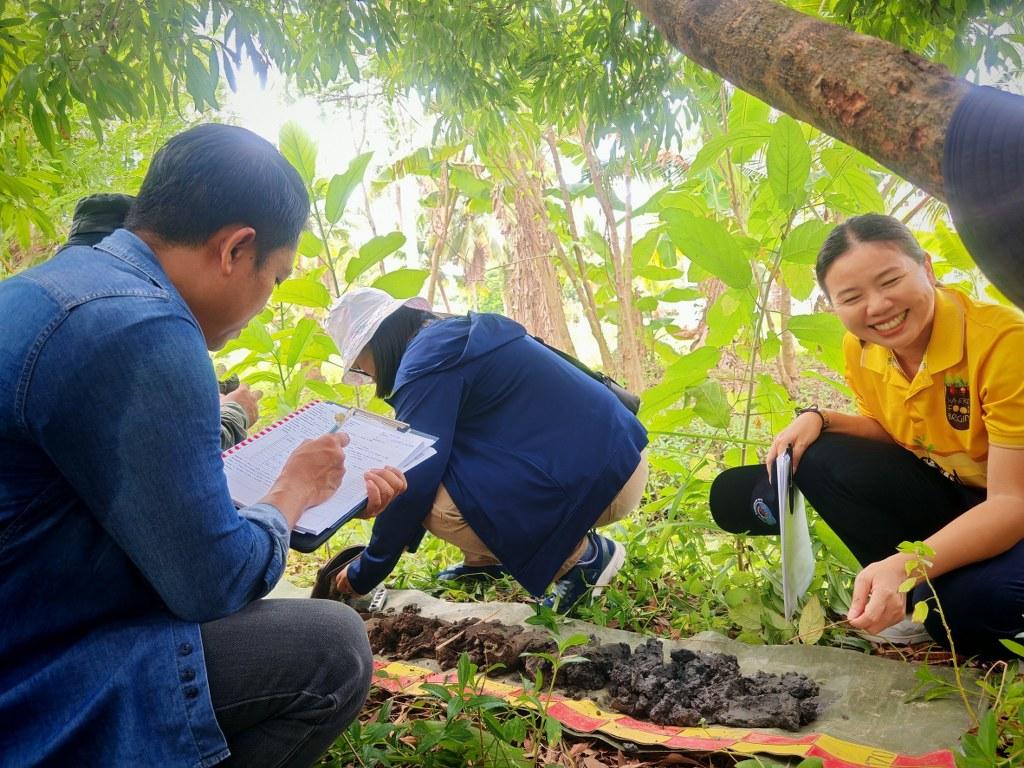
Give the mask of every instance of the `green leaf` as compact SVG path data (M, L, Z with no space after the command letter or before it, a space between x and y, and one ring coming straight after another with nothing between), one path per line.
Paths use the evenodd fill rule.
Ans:
M276 287L271 297L271 303L281 303L316 308L327 308L331 303L331 297L327 288L321 283L309 277L301 277L286 280Z
M457 166L452 168L449 177L451 184L468 198L485 200L489 200L493 186L491 182L480 179L464 167Z
M737 153L742 156L748 156L765 144L772 134L772 126L765 122L755 122L733 129L722 135L715 137L704 143L687 172L689 178L693 178L703 173L716 163L723 152L728 148L734 148Z
M806 198L806 185L809 175L811 163L811 153L798 122L787 115L781 115L774 125L767 152L768 181L780 205L785 209L790 210L800 207Z
M682 397L686 389L702 382L707 377L708 371L716 365L720 357L720 350L714 347L705 346L695 351L683 356L667 368L660 383L644 392L642 399L641 420L648 414L653 414L674 403Z
M42 145L52 154L55 150L53 133L49 115L39 101L33 103L31 110L31 123L36 136Z
M419 294L425 281L429 275L429 271L418 269L399 269L383 276L374 281L372 286L385 291L396 298L410 298Z
M282 126L279 135L279 148L282 154L296 169L300 177L307 186L311 186L316 173L317 146L308 134L294 121L289 121Z
M885 212L886 208L885 203L877 188L877 183L864 166L865 157L849 147L841 146L827 148L820 153L821 161L830 176L821 180L819 185L831 205L848 214L859 214L867 212Z
M557 746L561 740L562 732L562 727L560 721L551 716L545 716L545 733L547 745Z
M693 410L695 414L711 427L724 429L729 426L732 410L724 389L719 382L709 379L689 391L696 398Z
M318 237L308 230L304 230L301 234L297 249L298 253L303 256L310 258L318 258L323 251L323 242Z
M805 264L812 265L816 263L817 255L834 225L817 220L809 220L792 229L782 244L781 253L782 260L797 264Z
M807 645L816 645L823 636L825 624L825 615L817 595L811 595L804 606L801 612L798 631L801 642Z
M683 274L680 270L671 268L654 265L649 265L636 269L633 276L652 281L662 281L677 280L682 278Z
M1024 644L1022 644L1013 640L1005 639L1000 639L1001 643L1019 657L1024 658Z
M308 318L302 318L295 327L289 341L287 357L286 360L288 368L294 368L301 360L304 352L309 343L310 339L318 327L314 321Z
M672 216L673 222L667 225L668 235L679 250L688 258L733 288L746 288L752 280L752 271L739 241L716 221L696 216L689 212L677 210Z
M922 600L915 604L912 614L912 621L918 623L922 623L927 619L929 612L929 606L926 600ZM908 581L916 582L916 579L909 579Z
M762 123L767 122L769 115L769 105L737 87L732 94L728 116L728 123L730 130L735 129L753 122Z
M343 214L349 198L354 190L361 182L373 154L372 151L358 155L352 160L344 173L334 175L329 184L325 204L325 215L330 223L334 224L338 222Z
M254 319L242 332L239 336L238 343L247 349L264 354L272 352L274 348L274 342L264 323Z
M358 256L351 259L346 266L345 279L347 283L351 283L372 266L380 262L389 255L393 253L405 244L406 238L403 233L395 231L390 233L372 238L360 248Z
M789 319L788 329L808 351L818 351L820 359L836 372L842 372L844 366L842 351L842 339L845 331L837 317L828 313L794 316Z
M660 302L673 303L685 301L694 301L703 298L703 294L696 288L670 288L657 297Z
M330 401L337 400L339 396L337 392L327 382L316 379L311 379L306 382L306 388L323 399Z
M784 283L789 289L794 299L801 301L808 299L812 294L817 283L815 272L810 266L782 261L780 267Z

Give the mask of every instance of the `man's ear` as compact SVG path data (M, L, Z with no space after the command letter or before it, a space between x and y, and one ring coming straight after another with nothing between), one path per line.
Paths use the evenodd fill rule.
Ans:
M242 261L244 257L250 255L255 256L255 244L256 232L254 228L247 226L229 226L221 229L214 235L221 272L226 275L231 274Z

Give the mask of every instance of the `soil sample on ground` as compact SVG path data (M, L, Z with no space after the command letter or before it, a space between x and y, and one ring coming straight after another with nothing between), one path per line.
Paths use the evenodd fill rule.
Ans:
M761 672L749 677L741 674L735 655L674 650L666 663L662 642L652 638L632 652L626 643L600 644L592 636L589 644L569 650L571 654L587 660L560 665L555 683L571 696L607 689L606 706L616 711L663 725L692 726L707 724L794 730L814 720L818 711L818 684L797 672L778 675ZM454 623L421 616L408 608L400 614L375 617L366 623L373 652L395 660L435 658L443 669L453 668L464 651L481 670L500 664L502 673L522 673L533 679L538 669L548 678L550 663L529 653L555 654L556 644L547 634L497 622L466 619Z

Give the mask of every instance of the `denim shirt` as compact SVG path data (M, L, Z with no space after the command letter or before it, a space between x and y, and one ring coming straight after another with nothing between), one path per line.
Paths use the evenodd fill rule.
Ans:
M282 574L287 551L287 526L280 512L267 504L236 511L227 490L220 450L218 387L199 324L147 245L127 230L118 230L95 247L69 247L49 262L0 283L0 613L0 761L4 765L211 766L229 755L211 703L199 624L226 616L267 593Z

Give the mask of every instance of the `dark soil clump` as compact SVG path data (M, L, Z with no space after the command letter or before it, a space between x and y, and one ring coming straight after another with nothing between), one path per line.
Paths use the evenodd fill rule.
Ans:
M756 728L771 727L794 730L814 720L818 711L818 684L797 672L778 675L761 672L749 677L741 675L736 657L724 654L694 652L684 649L675 650L666 664L661 641L649 639L632 653L625 643L599 644L592 636L590 644L569 650L573 655L585 657L586 661L561 664L555 683L572 696L607 688L609 708L662 725L693 726L704 723ZM464 651L481 670L500 664L503 672L523 673L532 678L538 670L549 676L550 664L542 658L523 654L556 653L556 645L546 634L497 623L466 619L453 623L425 617L408 610L396 615L375 617L366 623L373 652L394 659L435 658L443 669L453 668Z

